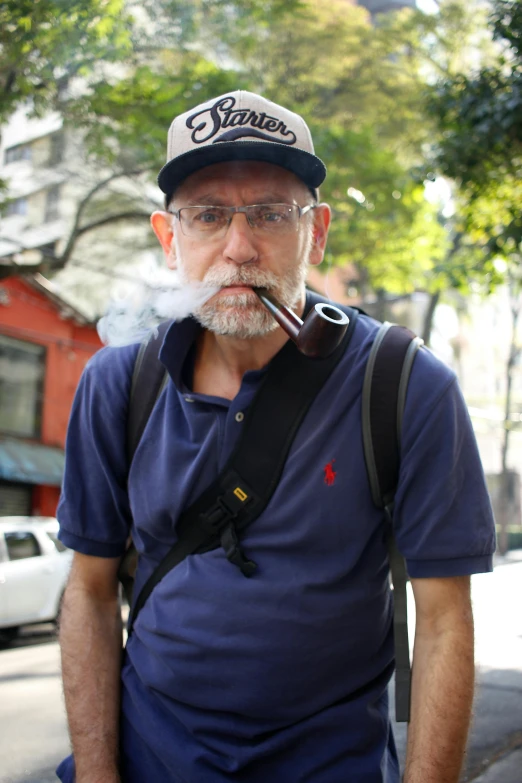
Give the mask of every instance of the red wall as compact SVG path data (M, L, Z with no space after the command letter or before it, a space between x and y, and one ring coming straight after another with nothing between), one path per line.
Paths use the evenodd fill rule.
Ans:
M13 277L0 281L3 294L0 298L0 333L17 339L42 345L46 347L46 366L44 390L42 426L40 442L50 446L64 447L68 420L75 391L82 372L89 358L102 346L94 326L81 326L69 318L62 318L56 304L22 279ZM34 513L54 516L60 489L54 487L35 487L33 494Z
M32 514L39 516L55 516L56 510L60 495L60 488L55 486L47 486L39 485L34 487L32 495Z

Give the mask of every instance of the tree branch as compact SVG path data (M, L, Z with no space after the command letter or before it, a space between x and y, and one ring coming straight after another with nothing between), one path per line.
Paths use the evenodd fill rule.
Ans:
M84 212L88 204L95 194L104 188L111 182L119 178L126 177L135 177L146 172L151 170L150 167L133 171L113 173L108 177L96 184L85 196L79 203L72 229L64 249L58 260L61 261L63 266L66 264L74 247L77 237L85 231L79 227ZM111 222L114 218L111 217L107 222ZM143 213L139 213L141 218Z
M78 229L76 233L76 238L95 229L108 224L122 220L127 220L136 218L149 220L151 215L147 212L143 212L136 210L132 211L129 211L107 216L91 223Z
M7 75L6 81L2 91L5 96L9 95L12 91L16 78L16 71L12 68Z

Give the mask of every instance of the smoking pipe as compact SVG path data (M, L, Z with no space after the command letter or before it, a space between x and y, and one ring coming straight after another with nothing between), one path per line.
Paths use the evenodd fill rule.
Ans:
M311 358L326 358L337 348L343 338L349 323L349 317L338 308L327 303L318 303L309 312L303 321L290 309L279 302L266 288L252 288L258 297L279 324L294 342L300 352Z

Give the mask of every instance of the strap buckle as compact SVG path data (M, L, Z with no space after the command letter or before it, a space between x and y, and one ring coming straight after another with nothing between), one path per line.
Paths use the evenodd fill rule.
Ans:
M235 526L231 521L223 530L221 534L221 544L225 552L227 558L231 563L239 568L245 577L251 577L257 568L257 564L253 561L247 558L241 549Z
M217 499L213 506L205 513L201 514L200 518L211 534L219 534L225 525L229 522L236 519L240 511L244 509L249 502L254 499L254 495L244 483L235 482L232 486L221 495Z
M256 563L246 557L241 549L235 523L239 513L244 509L246 505L254 499L254 495L244 483L235 481L228 490L218 497L216 502L207 513L201 515L202 522L213 535L219 535L221 544L229 561L240 569L243 574L248 577L252 576L257 567Z

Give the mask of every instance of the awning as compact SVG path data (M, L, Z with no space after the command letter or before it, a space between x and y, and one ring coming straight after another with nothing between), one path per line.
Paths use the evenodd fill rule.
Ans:
M64 451L59 448L46 446L41 444L29 443L14 439L0 438L0 479L16 482L61 486L64 468Z

